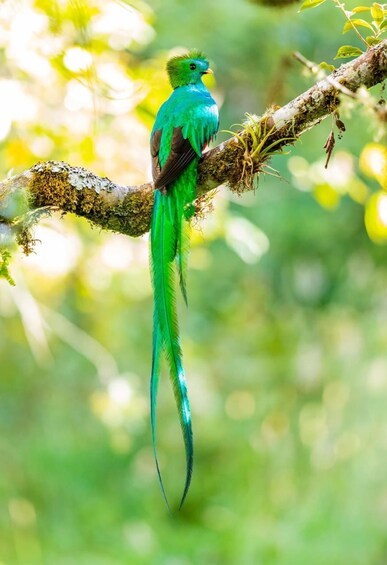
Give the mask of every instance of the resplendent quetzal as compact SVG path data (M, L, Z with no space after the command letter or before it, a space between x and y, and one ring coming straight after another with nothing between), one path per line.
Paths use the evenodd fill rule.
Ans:
M155 192L150 234L151 244L151 267L154 291L153 347L151 381L151 415L152 435L157 471L165 501L168 503L162 480L156 453L156 401L161 357L163 352L167 361L183 434L186 454L186 473L185 484L180 506L182 506L190 486L193 466L193 441L190 408L183 365L176 308L175 277L177 272L183 297L187 304L186 275L189 244L190 220L195 212L193 202L196 197L196 191L198 164L203 150L217 132L219 121L217 106L201 79L204 74L212 73L206 58L201 52L194 50L186 54L171 58L167 64L167 70L173 91L169 98L160 108L151 134L152 169Z

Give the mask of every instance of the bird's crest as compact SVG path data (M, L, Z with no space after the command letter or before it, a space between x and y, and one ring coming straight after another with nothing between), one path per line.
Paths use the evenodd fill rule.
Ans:
M167 63L167 70L169 74L173 70L179 65L180 61L191 59L199 59L204 61L208 63L208 60L205 54L201 51L196 49L192 49L186 53L174 56L169 59Z
M194 83L200 80L202 74L206 72L209 67L209 63L205 54L197 49L193 49L185 53L171 57L168 61L166 67L172 87L174 88L188 84Z

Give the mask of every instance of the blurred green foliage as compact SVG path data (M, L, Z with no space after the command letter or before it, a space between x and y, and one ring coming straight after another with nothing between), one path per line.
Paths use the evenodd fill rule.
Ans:
M381 565L387 562L387 490L385 466L387 455L387 303L385 150L372 100L363 92L364 104L346 100L341 112L347 131L338 143L327 171L322 148L332 125L329 120L305 134L288 157L278 156L272 162L284 178L262 177L257 193L238 198L221 189L215 198L214 210L195 232L191 259L189 311L181 310L183 344L194 420L196 459L193 486L184 509L171 518L167 514L158 485L151 446L148 399L152 308L146 238L135 240L94 230L82 219L53 217L37 226L35 254L14 260L11 269L16 287L0 282L0 565L68 564L245 565ZM149 179L148 135L158 106L170 94L163 67L172 48L198 46L209 54L216 72L213 90L221 107L221 128L242 120L244 112L262 113L269 104L283 104L315 82L289 55L295 48L312 60L332 62L341 43L342 17L329 3L296 15L297 5L277 11L240 0L161 0L115 2L106 0L7 0L0 5L0 178L46 159L63 159L128 184ZM162 381L159 416L160 461L170 497L177 502L184 475L184 455L172 395L166 378ZM371 95L380 98L380 86Z

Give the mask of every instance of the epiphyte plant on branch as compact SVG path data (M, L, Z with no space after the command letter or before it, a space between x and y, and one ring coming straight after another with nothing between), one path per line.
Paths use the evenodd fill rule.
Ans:
M188 256L190 221L195 211L193 203L196 193L199 160L205 147L217 133L219 121L217 105L202 81L202 76L211 72L206 56L196 50L171 58L166 65L173 92L167 101L160 107L151 135L152 170L155 192L151 226L151 266L154 291L153 350L151 381L151 412L152 434L157 471L165 501L168 503L160 472L156 450L156 400L162 352L168 360L170 377L178 409L184 440L186 455L186 479L180 507L183 503L190 485L193 465L193 443L190 408L182 359L175 300L175 263L183 299L187 304L186 276Z

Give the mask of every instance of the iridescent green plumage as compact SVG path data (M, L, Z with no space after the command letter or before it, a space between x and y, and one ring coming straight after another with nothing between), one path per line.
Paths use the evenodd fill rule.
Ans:
M193 51L185 55L174 57L168 61L167 70L174 91L158 112L151 136L151 148L155 196L151 227L151 266L154 291L153 356L151 380L151 416L153 441L157 470L164 497L168 504L159 468L156 450L156 401L161 358L164 353L169 366L169 372L178 409L184 439L186 455L186 473L185 484L180 506L184 501L190 485L193 465L193 442L190 409L182 358L175 301L175 266L184 299L187 303L186 276L189 242L189 221L194 211L193 202L196 196L197 169L202 150L218 130L218 111L215 103L202 81L202 75L210 72L208 62L202 53Z

